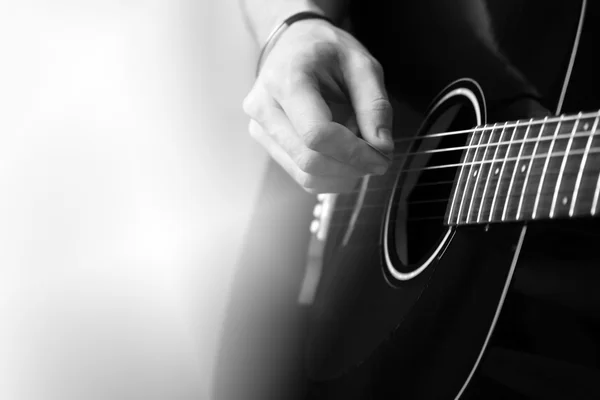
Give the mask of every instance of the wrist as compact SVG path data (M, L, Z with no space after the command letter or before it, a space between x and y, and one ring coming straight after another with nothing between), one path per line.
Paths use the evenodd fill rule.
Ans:
M308 11L303 11L292 14L288 17L273 30L266 40L265 44L263 46L259 55L256 70L257 78L265 58L278 40L280 35L281 35L293 25L301 22L318 20L319 21L325 21L329 24L333 24L333 21L324 15L320 13Z
M304 0L295 0L293 1L279 2L275 5L269 8L268 12L264 16L261 21L257 21L254 31L255 31L255 38L260 47L264 46L268 38L275 28L282 24L285 19L296 13L307 11L314 12L321 15L328 16L322 8L316 5L314 1Z

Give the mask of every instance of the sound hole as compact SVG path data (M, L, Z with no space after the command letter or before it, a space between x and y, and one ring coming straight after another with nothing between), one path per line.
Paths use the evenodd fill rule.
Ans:
M442 106L440 110L431 115L421 130L421 134L410 149L406 164L399 177L396 191L394 195L390 217L391 234L395 248L392 261L396 270L405 274L412 273L426 263L439 251L449 232L449 227L443 223L450 198L454 181L457 177L458 168L445 166L459 164L468 138L468 134L435 135L440 133L467 130L473 128L477 123L475 112L470 102L460 95Z

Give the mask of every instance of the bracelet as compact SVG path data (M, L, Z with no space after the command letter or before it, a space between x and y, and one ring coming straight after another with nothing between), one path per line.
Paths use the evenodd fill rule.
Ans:
M315 12L307 11L295 13L286 19L279 25L274 29L268 37L259 55L256 70L256 76L258 76L262 62L264 57L267 52L267 49L272 47L275 41L275 37L282 31L289 26L295 22L302 20L311 19L321 19L326 21L332 24L334 24L331 19L323 15L319 14Z

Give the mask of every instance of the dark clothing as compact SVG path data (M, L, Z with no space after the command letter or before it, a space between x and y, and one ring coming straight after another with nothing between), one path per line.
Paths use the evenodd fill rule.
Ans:
M464 76L474 79L484 88L489 108L499 101L525 93L542 96L546 102L555 103L560 92L579 18L580 1L549 2L542 0L530 0L525 2L518 0L422 0L416 1L350 0L350 24L353 33L383 65L388 86L393 94L405 100L418 111L423 112L433 97L449 83Z

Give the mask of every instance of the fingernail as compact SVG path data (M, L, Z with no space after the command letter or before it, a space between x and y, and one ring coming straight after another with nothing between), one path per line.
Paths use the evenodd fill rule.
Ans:
M390 129L386 128L379 128L377 132L377 137L383 140L388 142L392 142L392 135Z
M382 153L386 153L386 157L390 158L390 154L393 153L394 148L394 144L391 131L389 129L385 128L380 128L377 132L377 137L382 140L385 144L384 143L384 148L381 149Z

